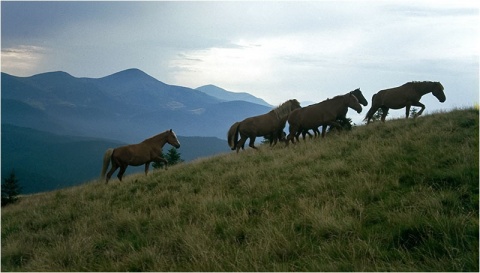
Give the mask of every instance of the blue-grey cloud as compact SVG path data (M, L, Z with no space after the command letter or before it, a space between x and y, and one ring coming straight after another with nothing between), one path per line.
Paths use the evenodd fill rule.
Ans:
M366 1L322 1L286 2L282 1L248 2L226 1L198 2L2 2L2 71L24 76L54 70L63 70L80 77L101 77L127 68L136 67L165 82L193 87L214 83L229 90L247 90L273 104L283 102L294 94L301 100L317 101L360 86L368 90L366 94L413 80L441 80L448 89L462 90L462 97L478 101L478 6L455 1L445 6L436 2ZM26 57L19 62L7 61L20 56L35 56L35 61Z

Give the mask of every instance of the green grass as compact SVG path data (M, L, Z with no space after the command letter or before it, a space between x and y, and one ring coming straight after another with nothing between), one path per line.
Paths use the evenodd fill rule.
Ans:
M479 271L479 182L479 111L472 109L462 109L406 120L402 119L356 127L350 132L327 135L325 139L308 140L285 148L283 144L273 148L262 145L258 151L248 149L238 154L234 152L171 167L168 171L158 170L146 177L140 174L126 177L123 182L113 180L107 185L95 181L68 189L22 197L18 203L2 209L2 234L1 271Z

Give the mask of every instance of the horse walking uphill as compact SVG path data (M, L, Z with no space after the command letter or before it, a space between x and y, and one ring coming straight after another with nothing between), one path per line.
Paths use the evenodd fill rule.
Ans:
M368 102L361 91L360 88L358 88L348 93L353 95L357 98L359 103L364 106L368 106ZM343 112L342 112L338 115L336 119L345 119L348 111L348 107L346 107ZM315 137L320 134L320 133L317 127L313 129ZM311 138L311 134L307 132L309 131L307 130L302 131L303 139L305 139L305 134L309 134ZM322 135L325 135L326 126L322 126ZM298 141L298 134L296 137Z
M410 106L417 106L422 108L414 117L414 118L422 114L425 108L425 105L419 102L422 96L431 92L442 104L446 99L444 92L444 88L440 82L435 82L425 81L423 82L409 82L401 86L389 89L382 90L372 96L372 104L370 109L367 113L365 118L368 124L378 109L382 108L382 115L381 120L384 122L389 109L400 109L406 106L406 118L409 118Z
M119 168L121 168L117 176L121 182L125 169L130 165L133 166L139 166L145 164L145 175L147 175L150 163L154 161L163 161L166 167L168 163L167 160L161 157L162 151L162 147L167 143L168 143L176 148L180 148L180 144L174 132L171 129L147 139L137 144L128 145L116 148L115 149L111 148L106 151L104 155L102 172L101 173L101 179L104 179L106 171L111 160L112 166L106 177L106 184L108 182L114 172Z
M232 150L236 149L238 154L240 148L243 148L247 139L250 138L249 146L255 149L254 143L257 136L271 136L272 140L276 142L277 139L281 138L287 119L288 115L294 110L301 107L299 102L295 99L293 99L285 102L276 108L265 114L244 119L243 121L234 123L230 128L227 135L229 145ZM238 140L238 135L240 135L240 140Z
M296 110L291 113L288 118L289 126L289 136L288 134L286 145L288 145L290 140L293 144L296 136L298 142L298 133L306 130L315 129L322 125L325 126L329 125L332 126L340 127L336 120L339 115L346 113L349 107L360 113L362 108L356 96L348 92L347 94L334 97L334 98L325 100L325 101L302 108ZM325 131L322 129L322 137L325 137Z

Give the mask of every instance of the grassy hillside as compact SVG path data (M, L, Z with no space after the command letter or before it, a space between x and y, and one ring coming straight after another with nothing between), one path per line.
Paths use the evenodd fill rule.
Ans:
M122 182L115 180L107 185L97 182L58 191L23 197L18 203L2 209L1 271L479 271L479 183L479 110L468 109L430 115L413 120L393 120L354 128L351 132L328 136L321 140L312 140L285 148L281 144L272 149L263 145L258 152L250 149L239 154L230 153L157 171L147 177L140 175L129 176Z

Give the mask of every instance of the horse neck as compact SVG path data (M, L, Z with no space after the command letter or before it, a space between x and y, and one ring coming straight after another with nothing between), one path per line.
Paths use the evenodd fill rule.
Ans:
M349 98L350 94L348 93L349 94L337 96L331 99L324 101L324 102L332 105L334 107L332 107L335 112L339 112L343 110L346 106L347 109L349 105Z
M281 120L289 115L291 111L291 102L286 102L284 103L278 107L276 109L272 110L275 114L277 118L277 119Z
M154 136L150 138L145 140L144 142L156 145L158 145L161 147L162 147L166 144L167 140L167 132L165 132Z
M433 88L430 87L435 83L431 82L413 82L412 85L413 85L416 92L422 96L428 93L432 92Z

